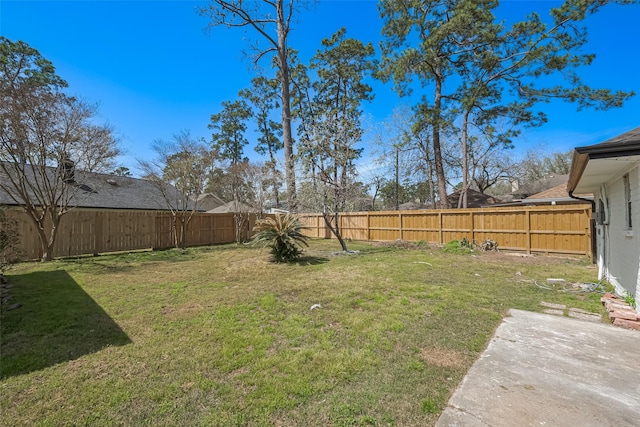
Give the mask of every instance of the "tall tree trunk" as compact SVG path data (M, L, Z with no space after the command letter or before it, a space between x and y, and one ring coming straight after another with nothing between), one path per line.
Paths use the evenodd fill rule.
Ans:
M172 228L173 234L174 246L175 248L179 248L179 239L180 241L179 235L179 231L177 225L177 212L172 212Z
M43 250L42 261L51 261L53 258L53 252L60 221L60 216L58 216L57 212L50 212L49 219L51 223L51 228L48 236L44 236L43 244L42 243ZM42 227L43 236L45 232L45 227L43 222Z
M275 205L276 209L279 208L280 202L280 197L278 188L279 184L275 178L277 174L277 170L275 158L273 151L270 147L269 149L270 161L270 167L272 175L273 181L272 185L273 189L273 192L275 200Z
M290 80L287 53L288 55L286 41L287 37L285 25L284 6L282 0L278 0L277 4L278 22L277 28L278 34L278 58L280 71L281 101L283 139L287 190L288 210L295 213L298 209L297 195L296 190L295 168L291 122L290 91Z
M44 229L41 225L37 224L36 228L40 239L42 253L41 256L41 261L52 261L52 246L49 242L49 240Z
M399 210L399 147L396 147L395 158L395 211Z
M433 177L433 168L430 164L429 168L429 170L430 168L428 181L429 185L429 193L431 202L431 206L435 209L436 205L435 204L435 185Z
M447 198L446 181L441 151L440 137L442 116L441 118L442 98L442 80L440 76L436 74L435 84L433 123L433 140L434 158L437 182L439 201L439 206L442 208L449 208L449 204Z
M463 180L461 192L461 208L468 208L468 202L467 191L469 187L468 180L469 175L468 160L468 147L467 143L468 135L468 131L469 111L466 111L463 119L461 140L462 146L462 164Z
M184 217L183 217L181 213L180 224L180 249L184 251L186 248L186 226Z
M323 214L323 218L327 226L334 235L338 240L341 246L343 252L347 252L348 250L346 243L341 235L341 231L339 225L339 213L337 212L333 213L333 218L331 218L330 214L325 211ZM333 221L335 221L335 226L333 225Z

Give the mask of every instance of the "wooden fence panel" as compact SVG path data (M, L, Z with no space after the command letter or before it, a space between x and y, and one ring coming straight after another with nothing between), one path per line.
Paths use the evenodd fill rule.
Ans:
M590 224L588 220L590 216L590 211L585 209L584 211L563 212L557 211L544 214L540 212L531 212L531 250L540 252L555 251L565 253L583 254L590 251L591 247L591 241L583 238L585 234L590 234Z
M304 215L300 217L300 221L303 225L305 227L304 234L310 237L315 238L330 238L331 234L330 230L325 226L324 220L321 214L315 214L313 215Z
M74 256L89 253L94 253L96 244L95 237L95 222L93 217L90 213L73 210L62 216L58 229L57 235L53 250L53 257Z
M204 213L196 213L191 219L187 228L185 239L187 247L194 246L198 246L235 242L235 222L233 213L218 213L214 214ZM155 246L156 249L164 249L174 247L174 231L172 226L173 218L169 213L157 213L155 221L156 225ZM178 222L177 226L179 231L180 224Z
M440 242L440 217L438 213L432 212L416 212L416 213L402 214L402 228L403 240L415 241Z
M357 240L390 241L399 239L411 241L424 240L433 243L442 244L464 238L479 243L488 239L497 241L499 248L518 251L546 253L579 254L591 256L591 206L586 204L550 206L528 206L468 209L342 213L341 222L343 237ZM301 220L310 227L305 234L311 237L321 237L332 238L330 231L325 227L320 214L302 214Z
M224 213L222 214L218 214L212 218L213 222L212 227L212 235L216 243L230 243L235 241L235 228L234 213Z
M36 228L34 224L22 210L12 209L8 209L4 212L7 218L16 222L19 241L17 249L18 250L20 259L30 259L28 260L39 259L42 255L42 251L40 242Z
M352 214L339 216L340 221L340 225L344 238L356 240L368 240L368 213L354 213Z
M152 248L156 240L155 234L156 230L156 213L144 211L123 211L112 210L108 211L94 211L94 221L101 226L100 241L93 253L122 251Z
M209 245L214 242L213 231L214 220L210 217L196 214L191 219L187 230L186 241L188 246Z
M452 211L443 211L442 214L441 224L442 238L440 243L444 243L465 238L471 241L472 239L472 234L473 230L469 213L465 211Z
M499 243L499 247L506 249L519 250L526 250L527 246L526 215L526 211L490 211L476 214L475 213L473 226L474 232L473 239L479 242L489 239L493 240Z
M393 241L401 238L400 215L396 212L372 212L369 217L369 240L378 241Z
M155 226L156 230L155 237L155 242L153 248L158 249L165 249L173 247L175 246L172 224L173 220L171 215L165 213L163 214L161 213L155 216Z
M166 249L174 246L173 219L168 212L148 211L102 210L77 209L69 212L62 217L58 230L53 252L53 257L61 257L143 249ZM236 238L234 213L213 214L197 213L192 219L187 230L186 240L187 246L195 246L234 242ZM20 259L25 260L39 259L42 255L40 240L35 226L24 211L17 208L7 209L7 217L16 220L18 230ZM243 232L245 238L250 238L257 216L251 213L244 225Z

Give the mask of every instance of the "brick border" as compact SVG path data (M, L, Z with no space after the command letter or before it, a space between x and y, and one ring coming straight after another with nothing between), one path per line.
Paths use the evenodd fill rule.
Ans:
M608 312L610 319L614 325L629 329L640 330L640 314L635 311L631 306L614 294L609 293L605 293L601 299L602 304L604 305Z

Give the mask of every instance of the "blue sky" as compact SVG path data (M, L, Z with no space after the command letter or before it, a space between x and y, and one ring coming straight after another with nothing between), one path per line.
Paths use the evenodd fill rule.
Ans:
M222 101L235 99L239 90L249 86L254 70L241 51L248 46L246 38L256 38L254 33L220 27L207 31L207 19L198 15L194 10L205 1L157 1L152 0L102 1L83 0L63 1L0 0L0 34L14 41L24 40L55 65L59 75L68 81L71 93L100 104L100 117L115 127L126 155L121 158L122 164L135 171L137 158L148 159L154 156L151 147L155 139L167 139L183 129L190 130L192 135L209 139L207 126L211 114L219 112ZM597 54L594 64L581 72L586 83L597 86L640 92L640 47L638 33L640 6L609 6L587 21L590 41L585 51ZM530 148L564 151L574 147L596 143L640 125L640 96L635 96L621 110L576 112L574 105L561 103L542 106L550 118L542 128L528 131L516 142L516 155ZM316 52L322 39L330 36L341 27L346 27L348 36L379 44L381 24L375 1L319 1L317 7L300 14L291 35L290 46L299 51L304 62ZM383 121L402 100L393 91L390 85L372 81L377 98L364 109L374 122ZM534 10L542 12L561 3L557 1L528 1L502 1L499 11L503 19L517 19ZM371 148L369 141L366 137L363 145Z

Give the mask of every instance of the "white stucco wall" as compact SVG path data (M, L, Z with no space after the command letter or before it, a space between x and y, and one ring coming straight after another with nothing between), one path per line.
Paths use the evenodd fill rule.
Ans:
M632 168L627 170L622 174L604 185L604 189L608 202L609 216L607 225L597 226L598 262L602 273L607 280L615 286L618 292L622 294L626 291L640 300L640 168L637 164ZM629 173L632 207L632 230L627 229L625 216L626 212L624 188L622 175ZM603 196L601 191L596 196L596 201Z

